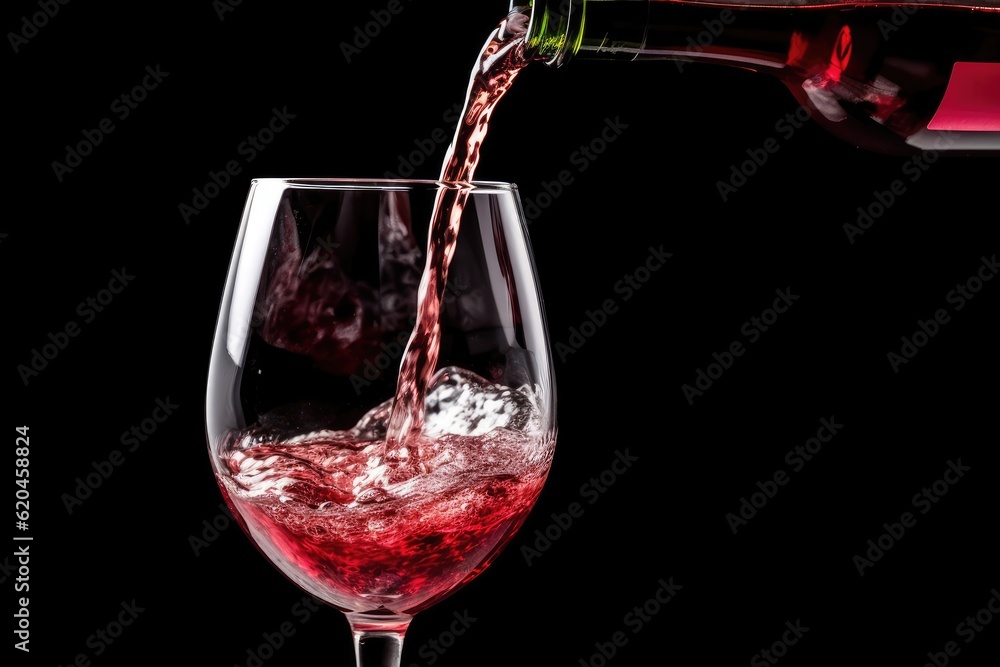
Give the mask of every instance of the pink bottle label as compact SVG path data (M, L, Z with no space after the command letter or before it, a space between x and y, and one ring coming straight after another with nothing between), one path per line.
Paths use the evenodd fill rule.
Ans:
M1000 63L957 62L939 108L927 127L931 130L956 131L1000 131Z

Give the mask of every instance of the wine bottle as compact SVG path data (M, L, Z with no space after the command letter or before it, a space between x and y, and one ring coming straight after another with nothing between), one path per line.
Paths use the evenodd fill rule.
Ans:
M858 147L878 153L902 156L927 151L964 155L1000 155L1000 0L932 0L905 3L856 0L744 0L737 2L691 0L530 0L527 4L514 0L510 7L529 16L525 47L528 56L556 67L578 59L649 60L673 61L678 72L702 68L706 64L730 66L774 76L785 84L807 115L828 131Z

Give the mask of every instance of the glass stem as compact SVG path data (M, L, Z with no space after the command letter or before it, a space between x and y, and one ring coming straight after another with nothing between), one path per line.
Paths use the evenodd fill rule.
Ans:
M400 667L402 647L405 633L409 623L409 618L402 621L383 624L372 623L370 619L360 620L353 619L349 617L354 643L357 667Z

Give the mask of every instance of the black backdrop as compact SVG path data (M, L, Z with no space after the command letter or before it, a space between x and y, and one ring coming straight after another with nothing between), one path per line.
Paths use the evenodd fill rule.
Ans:
M413 621L404 650L404 665L517 664L900 664L988 664L1000 651L1000 574L996 565L997 468L995 464L1000 280L975 282L996 273L998 159L941 160L912 180L913 163L854 149L807 122L788 136L775 125L798 105L778 82L740 70L577 61L558 71L539 66L524 72L495 114L477 177L517 182L528 212L553 345L564 344L607 298L618 307L603 325L557 361L560 433L555 464L540 503L511 545L482 577ZM9 3L5 10L6 208L0 246L6 297L5 327L8 508L16 502L17 426L30 427L30 521L22 532L9 511L1 575L10 643L22 597L29 597L30 654L13 649L15 665L130 664L159 660L217 665L347 665L353 659L347 624L335 610L306 611L302 594L266 563L222 512L203 442L205 378L217 308L249 181L262 176L382 176L451 122L476 52L506 10L505 3L401 1L399 13L348 60L342 45L388 4L379 0L332 5L254 0L231 5L200 3ZM724 201L716 184L771 137L781 148ZM614 285L644 265L652 249L673 254L628 300ZM898 179L907 187L860 236L844 231ZM231 160L241 168L195 216L180 210ZM123 434L153 415L158 401L173 407L145 441L122 443ZM887 356L922 329L934 330L909 362L894 368ZM240 146L279 113L283 130L253 156ZM764 332L743 327L783 295L793 304ZM96 466L113 471L81 503L67 501ZM117 271L128 283L99 311L81 305L108 287ZM445 145L437 144L412 175L435 178ZM35 375L22 372L52 339L64 344ZM807 445L827 422L826 443L807 460L788 453ZM737 340L745 351L726 369L708 366ZM681 386L695 383L700 369L717 377L689 402ZM615 139L591 160L576 152L605 133ZM78 163L66 151L89 137L101 139ZM15 550L28 544L30 561L20 583ZM763 506L736 524L743 498ZM951 291L961 284L980 291L962 302ZM614 460L627 453L635 462L612 476ZM130 109L119 97L146 82Z

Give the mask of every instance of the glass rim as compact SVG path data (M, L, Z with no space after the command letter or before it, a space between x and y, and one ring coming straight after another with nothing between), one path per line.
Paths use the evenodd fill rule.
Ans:
M391 178L360 178L326 177L314 178L292 177L287 178L277 177L263 177L251 179L251 185L283 184L292 187L303 187L341 189L387 190L401 190L417 188L437 188L442 187L491 192L515 192L519 189L515 183L500 181L478 180L467 182L446 181L435 179Z

